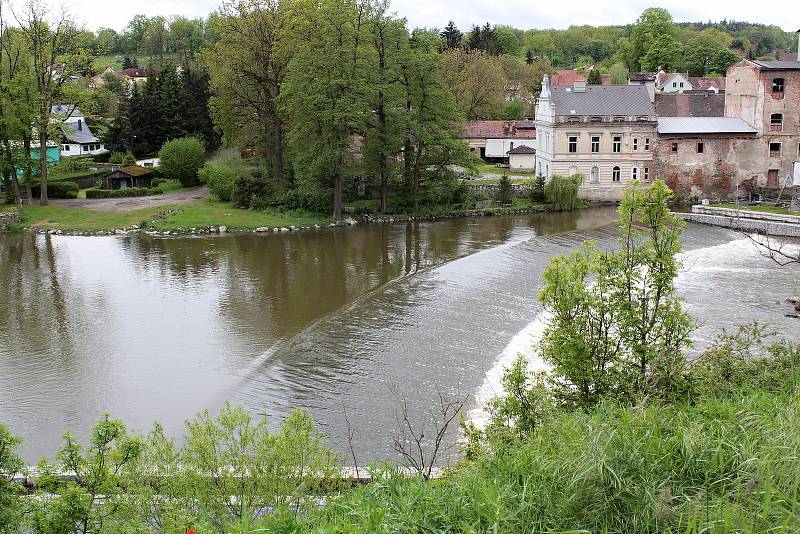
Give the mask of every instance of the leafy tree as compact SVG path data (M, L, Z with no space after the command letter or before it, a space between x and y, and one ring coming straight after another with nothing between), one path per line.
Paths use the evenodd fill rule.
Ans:
M578 197L578 190L582 182L582 175L568 176L552 175L544 187L544 192L547 203L558 209L565 210L572 210L578 207L579 202Z
M621 63L614 63L609 69L609 73L612 80L612 84L617 85L626 85L627 83L629 72L627 68Z
M222 15L213 25L216 34L215 41L201 55L201 61L210 74L210 106L216 125L223 133L227 143L259 147L267 150L273 173L280 183L286 180L285 119L279 110L278 101L290 62L301 39L298 34L303 29L301 13L309 14L314 9L301 10L292 2L277 2L269 0L237 0L223 2Z
M681 248L680 237L684 222L669 214L668 204L673 194L663 182L657 181L647 189L636 181L626 190L620 209L620 249L610 252L600 251L590 242L571 255L554 259L543 272L545 286L539 297L552 317L541 344L542 355L553 367L553 383L561 400L571 405L589 406L607 394L628 400L640 395L675 396L681 393L684 358L682 351L689 344L694 322L682 308L674 283L681 263L676 257Z
M525 110L523 101L517 98L510 100L506 103L505 111L503 117L506 120L520 120L524 119L524 112Z
M367 67L368 41L366 35L370 6L350 0L325 0L310 14L309 32L303 36L308 45L298 50L290 62L286 78L281 90L280 101L289 121L289 140L295 159L295 169L299 179L316 186L333 189L333 219L341 220L344 179L346 172L354 167L353 135L364 130L367 92L369 88Z
M118 531L141 531L141 526L131 508L131 499L126 495L130 476L142 454L142 442L137 438L129 436L123 423L105 415L92 429L88 446L85 450L70 433L64 434L65 443L56 456L57 465L48 465L44 459L39 466L39 476L37 482L41 489L29 520L35 532L48 533L65 532L98 533ZM72 475L72 480L64 479L62 473Z
M460 46L463 38L463 33L457 28L452 20L450 20L445 28L440 32L440 36L445 40L445 48L448 49L456 48Z
M186 137L165 142L158 154L160 161L159 171L167 178L179 180L184 187L198 185L198 171L203 165L205 157L205 150L201 141L195 137Z
M455 49L446 51L442 55L442 64L445 81L455 97L457 109L469 120L496 118L501 117L504 107L504 95L506 80L501 66L498 60L482 50Z
M729 66L738 61L738 56L726 47L720 44L710 36L701 34L690 41L686 48L686 62L688 70L690 76L704 76L711 73L724 74Z
M534 62L535 58L534 54L533 53L529 48L526 52L525 56L525 60L526 64L530 65Z
M602 76L599 70L595 68L590 71L586 81L590 85L602 85Z
M69 74L88 71L92 62L88 50L76 48L75 37L78 32L73 22L62 13L51 20L45 2L30 2L25 7L24 13L18 21L29 42L36 96L33 118L33 124L37 132L39 147L47 147L53 135L60 136L59 127L78 105L85 102L87 93L75 84L69 83ZM47 189L48 163L46 148L39 151L40 204L44 205L48 204ZM53 116L52 109L56 104L64 105L67 112Z
M648 8L643 11L633 28L629 39L623 43L623 55L629 69L635 71L641 71L641 59L648 51L658 38L667 35L677 39L679 33L671 15L665 8Z
M682 71L684 64L684 47L676 38L668 34L664 34L655 39L645 54L640 59L641 68L646 71L656 71L660 68L668 72Z
M11 477L22 472L24 465L16 450L20 443L19 438L15 437L4 425L0 424L0 532L16 532L21 520L22 503L20 499L20 486L12 481Z

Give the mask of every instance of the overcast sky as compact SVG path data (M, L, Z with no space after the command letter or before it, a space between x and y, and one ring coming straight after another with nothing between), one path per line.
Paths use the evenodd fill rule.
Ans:
M489 22L493 24L504 24L524 29L535 28L564 28L572 24L608 25L632 23L645 8L655 5L666 8L672 13L676 21L717 21L724 18L778 25L789 32L800 28L800 3L796 0L774 0L766 4L745 0L708 0L702 1L672 0L658 2L644 0L574 0L561 2L524 0L393 0L392 9L409 20L410 26L443 27L451 18L464 32L473 24ZM220 0L68 0L48 0L54 3L64 3L75 18L94 30L104 26L121 30L134 15L140 13L147 15L203 17L218 7Z

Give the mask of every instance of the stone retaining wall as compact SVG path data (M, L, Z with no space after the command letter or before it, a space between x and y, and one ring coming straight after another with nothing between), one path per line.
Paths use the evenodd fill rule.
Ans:
M685 220L696 223L723 227L745 232L764 234L775 236L800 238L800 224L777 222L761 219L728 217L728 216L694 213L673 213L681 217Z
M782 223L800 224L800 216L776 214L772 213L742 209L740 210L718 207L698 205L692 206L692 213L710 215L718 215L741 219L748 219L759 220Z
M12 225L19 224L20 221L18 213L15 211L13 212L4 212L0 213L0 231L5 231Z

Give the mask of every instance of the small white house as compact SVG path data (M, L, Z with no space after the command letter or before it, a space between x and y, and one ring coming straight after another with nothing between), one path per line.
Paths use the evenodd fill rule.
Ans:
M160 166L160 158L155 157L153 158L147 158L139 160L136 160L136 165L145 168L156 168Z
M79 109L64 105L54 105L51 111L55 121L61 122L62 137L61 144L61 157L71 157L96 155L106 151L106 147L91 131L86 123L86 119Z
M507 151L509 166L509 170L524 171L534 171L536 166L536 149L525 145L520 145Z
M693 90L693 85L689 80L687 75L679 73L671 73L664 76L659 76L661 80L658 85L658 91L662 93L684 93L682 92Z

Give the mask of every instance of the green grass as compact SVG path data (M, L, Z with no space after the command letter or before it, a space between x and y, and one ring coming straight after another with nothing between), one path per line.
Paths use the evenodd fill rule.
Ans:
M528 172L524 171L514 171L498 167L492 164L483 164L476 167L479 174L498 174L502 175L504 171L510 176L526 176L533 177L536 173L533 171Z
M495 179L478 179L470 180L466 182L469 185L499 185L499 178ZM529 183L532 180L529 178L514 178L518 175L508 174L509 177L512 184L516 184L521 185Z
M113 212L53 205L43 206L24 206L22 210L22 226L77 231L90 231L113 230L148 221L171 207L179 207L181 211L153 224L153 228L161 230L173 230L225 225L232 229L254 229L260 227L286 227L329 223L331 219L320 215L269 212L245 210L233 207L230 203L224 203L209 199L204 199L191 204L176 206L165 205L126 212ZM5 210L15 209L12 206L6 206Z
M323 216L310 214L288 214L266 211L254 211L235 208L231 204L209 199L204 199L192 204L180 206L181 212L159 221L152 226L161 230L172 230L224 225L232 229L254 229L260 227L282 227L321 224L326 224L330 222L329 218Z
M786 208L764 205L749 205L739 204L738 209L743 210L753 211L785 215L800 215L800 214L791 212ZM735 204L719 204L712 207L719 207L731 209L737 209L737 205Z
M32 226L46 228L66 230L89 231L112 230L132 225L153 217L166 208L156 207L126 212L111 212L53 205L43 206L34 205L22 207L22 226L27 227Z
M168 193L177 191L183 189L182 184L177 180L164 180L159 183L158 188L162 190L164 193Z

